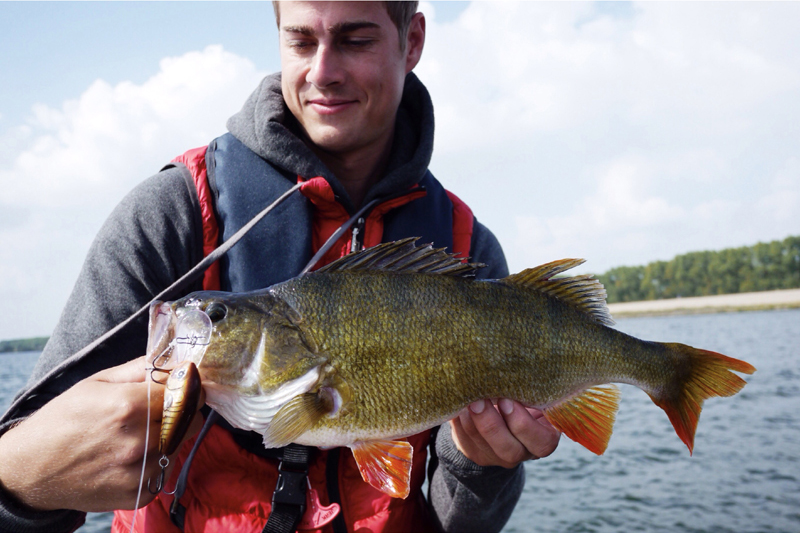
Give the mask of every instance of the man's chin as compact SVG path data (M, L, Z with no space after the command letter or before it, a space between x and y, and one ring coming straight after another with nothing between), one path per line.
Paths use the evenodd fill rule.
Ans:
M359 144L351 131L333 127L323 127L307 133L309 140L319 149L330 154L345 153L356 149Z

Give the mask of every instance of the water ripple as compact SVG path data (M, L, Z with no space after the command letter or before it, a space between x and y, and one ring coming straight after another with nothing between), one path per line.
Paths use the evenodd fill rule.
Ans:
M605 456L597 457L565 438L554 456L526 464L527 480L522 499L504 532L585 532L610 533L638 531L653 532L731 533L752 532L797 533L800 529L800 354L795 347L800 346L800 310L766 312L626 319L619 320L619 329L644 339L687 343L746 360L758 368L742 393L730 398L710 399L703 408L692 458L674 433L665 415L639 390L625 385L615 429Z

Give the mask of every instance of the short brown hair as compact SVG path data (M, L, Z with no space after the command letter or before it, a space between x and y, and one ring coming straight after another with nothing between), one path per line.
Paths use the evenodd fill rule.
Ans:
M419 1L385 1L384 4L388 14L398 31L401 50L405 50L407 32L412 19L418 8ZM277 27L280 31L280 12L278 0L272 1Z

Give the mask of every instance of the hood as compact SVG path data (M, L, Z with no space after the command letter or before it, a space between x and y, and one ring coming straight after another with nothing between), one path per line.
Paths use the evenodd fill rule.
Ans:
M298 175L307 178L322 176L330 183L332 189L343 206L352 214L356 209L341 183L316 155L308 147L299 136L300 126L285 104L282 94L280 72L265 77L245 103L242 109L228 120L227 127L231 134L253 151L276 167L292 175ZM421 180L426 172L432 156L434 124L433 107L428 91L412 72L406 77L404 90L396 121L394 141L386 175L369 191L364 202L410 188Z

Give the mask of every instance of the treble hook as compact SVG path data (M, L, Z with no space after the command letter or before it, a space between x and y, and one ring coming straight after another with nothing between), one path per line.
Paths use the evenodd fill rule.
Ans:
M173 343L170 343L162 352L153 359L152 367L147 369L150 370L150 377L152 381L163 385L165 383L158 380L153 377L153 372L159 372L164 373L169 375L171 372L171 370L166 369L161 366L167 362L171 356L166 353L173 347ZM159 365L158 361L163 358L164 358L163 362Z
M169 375L171 372L171 370L164 369L153 366L153 367L146 369L150 371L150 379L154 382L163 385L165 384L165 381L161 381L155 378L154 379L153 373L156 372L164 373Z
M148 479L148 490L152 495L156 495L163 491L165 482L166 469L169 464L169 459L166 455L162 455L162 456L159 460L159 465L161 469L156 481L156 487L154 491L151 487L151 478ZM167 494L174 494L174 490L171 492L164 491L166 495Z

